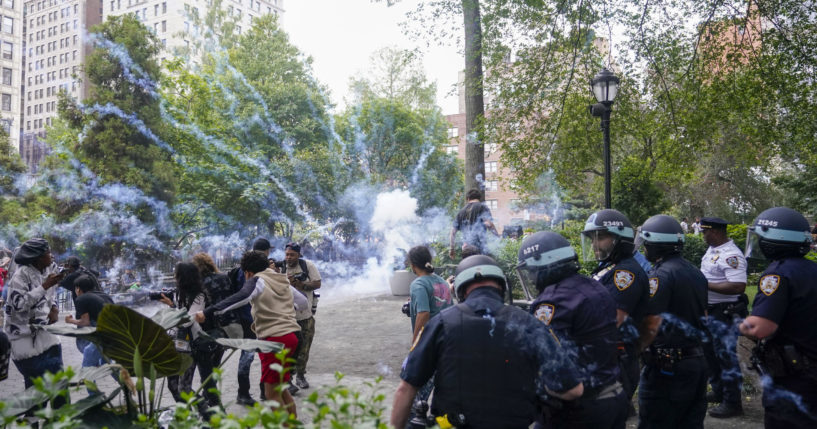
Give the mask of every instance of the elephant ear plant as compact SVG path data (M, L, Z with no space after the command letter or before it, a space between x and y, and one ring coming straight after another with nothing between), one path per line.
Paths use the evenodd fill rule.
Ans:
M182 374L192 363L191 356L176 350L173 338L167 334L167 330L191 322L188 314L183 310L167 308L160 310L151 319L125 306L109 304L104 306L98 317L97 326L79 328L63 325L51 325L43 328L55 334L85 339L99 346L103 355L110 363L97 368L84 368L76 375L70 367L56 375L49 374L36 381L34 386L17 395L13 399L0 404L0 418L6 424L12 422L20 415L34 408L42 408L35 414L50 423L66 419L78 419L90 426L121 426L116 423L139 421L150 426L156 423L162 392L156 390L156 379ZM112 374L121 386L110 395L100 394L72 403L67 389L81 380L92 391L98 391L95 381ZM218 339L219 343L228 348L268 352L282 350L282 344L253 340L240 340ZM121 392L125 398L126 414L118 413L104 407ZM65 396L69 404L57 410L43 406L59 395Z

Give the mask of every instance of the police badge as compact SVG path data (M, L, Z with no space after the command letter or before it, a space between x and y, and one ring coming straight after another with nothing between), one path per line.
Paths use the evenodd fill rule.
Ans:
M659 283L659 279L656 277L654 277L649 279L649 287L650 297L654 296L658 289Z
M739 260L737 256L731 256L726 258L726 262L731 268L736 269L739 267Z
M777 275L766 275L761 278L759 284L759 288L767 297L774 293L777 289L780 283L780 277Z
M617 270L614 274L614 283L618 290L622 291L628 288L634 281L634 275L632 272L625 270Z
M534 316L538 319L543 322L547 325L549 325L553 317L555 310L554 306L551 304L543 304L538 306L535 312Z

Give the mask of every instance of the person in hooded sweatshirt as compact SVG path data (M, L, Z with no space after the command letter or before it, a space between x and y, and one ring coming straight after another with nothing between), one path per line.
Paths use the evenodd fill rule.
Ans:
M301 330L296 320L296 313L293 294L286 274L277 273L269 267L267 255L259 251L249 251L244 254L240 263L246 280L241 290L219 302L209 306L195 315L196 322L203 323L207 319L250 303L253 322L252 328L258 340L277 342L283 344L290 357L298 344L297 333ZM262 366L261 380L264 384L266 400L273 400L280 404L291 414L297 417L296 406L293 397L287 389L276 389L280 384L289 382L291 364L278 360L274 353L258 353ZM270 368L274 364L281 365L284 369L281 373Z

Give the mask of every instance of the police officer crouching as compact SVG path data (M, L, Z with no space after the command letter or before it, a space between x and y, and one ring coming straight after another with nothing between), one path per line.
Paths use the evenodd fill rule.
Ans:
M740 333L760 340L758 347L753 351L753 358L759 363L761 373L771 378L771 382L764 380L763 399L765 428L817 428L817 328L817 264L804 258L810 249L811 239L808 222L800 213L785 207L775 207L762 212L749 229L746 250L746 258L763 257L770 262L759 281L758 288L751 314L739 325ZM793 396L798 396L802 400L799 404Z
M655 336L652 342L650 337L644 339L643 345L649 345L643 356L644 363L639 386L639 429L702 428L706 412L706 401L707 367L701 343L704 332L703 320L707 303L707 281L700 270L681 257L684 240L684 234L680 225L674 218L664 215L656 215L646 220L641 229L647 259L655 265L649 279L650 307L656 315L645 316L646 331Z
M616 301L616 324L619 328L619 337L618 348L621 379L627 401L630 402L639 383L640 373L638 341L642 335L639 331L645 315L650 314L649 303L649 287L647 274L638 261L633 258L635 232L630 221L624 214L612 209L606 209L595 213L589 217L582 232L582 252L584 261L598 260L598 266L592 273L592 277L604 285ZM635 411L630 404L631 414L635 415Z
M584 395L577 400L564 403L546 410L545 427L538 423L537 427L606 429L625 427L628 408L623 388L619 380L619 368L617 346L618 332L616 326L616 303L608 291L597 281L578 274L578 257L569 242L556 232L538 232L524 239L519 250L517 272L530 291L535 286L539 294L530 307L534 316L552 329L579 368L580 376L584 386Z
M709 409L709 415L718 418L725 418L743 415L741 396L742 378L736 347L738 334L735 319L746 318L748 299L744 293L747 279L746 270L746 262L743 253L727 235L727 221L716 217L705 217L699 221L704 240L709 246L701 261L701 270L708 282L708 321L707 326L711 340L705 344L706 357L709 365L712 391L707 394L707 402L721 402L718 406Z
M444 310L429 321L419 333L411 349L393 403L391 423L395 428L403 429L418 388L434 375L434 392L431 410L441 427L457 427L478 429L527 428L538 415L540 399L545 395L570 400L580 397L584 389L576 369L543 324L522 310L502 303L508 281L492 257L476 255L465 259L457 266L454 284L459 303Z

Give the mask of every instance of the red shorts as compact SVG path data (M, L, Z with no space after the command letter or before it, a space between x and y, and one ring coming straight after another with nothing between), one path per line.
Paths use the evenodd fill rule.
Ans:
M275 357L276 353L259 353L259 357L261 364L261 382L277 385L290 380L290 371L286 371L283 380L279 372L270 368L271 364L278 364L283 366L285 370L291 369L292 364L288 363L283 364L280 360ZM293 353L297 346L298 342L297 335L293 332L279 337L269 337L261 338L259 340L276 342L284 344L284 348L288 351L287 358L294 358Z

